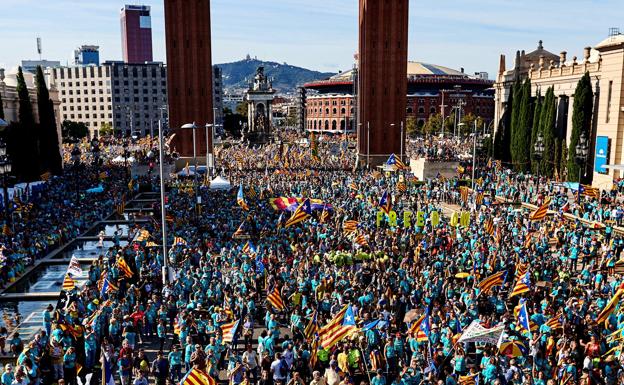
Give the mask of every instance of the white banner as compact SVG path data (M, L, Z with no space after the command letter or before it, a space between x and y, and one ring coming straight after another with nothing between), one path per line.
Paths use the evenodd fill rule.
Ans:
M501 324L489 329L482 326L478 320L473 320L469 326L465 328L458 342L458 343L469 342L483 342L496 345L498 347L500 346L505 328L504 324Z
M75 276L81 276L83 272L80 263L76 257L74 256L73 255L70 261L69 266L67 271Z

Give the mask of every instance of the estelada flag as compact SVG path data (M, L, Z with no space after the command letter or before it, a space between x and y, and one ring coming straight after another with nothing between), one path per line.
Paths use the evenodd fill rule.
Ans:
M117 261L117 265L122 272L123 272L126 277L131 278L134 274L129 266L123 257L119 257Z

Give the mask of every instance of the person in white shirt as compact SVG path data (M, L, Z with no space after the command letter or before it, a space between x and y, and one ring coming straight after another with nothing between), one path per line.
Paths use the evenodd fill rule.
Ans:
M256 352L252 348L251 344L247 344L246 350L242 356L242 361L245 366L250 374L251 380L255 382L258 378L258 358Z
M324 377L325 381L327 385L338 385L340 382L340 377L338 373L338 365L336 360L331 360L330 365L330 367L325 370Z

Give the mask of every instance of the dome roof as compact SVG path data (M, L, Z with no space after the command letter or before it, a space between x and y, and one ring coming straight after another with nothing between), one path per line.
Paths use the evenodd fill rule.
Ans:
M468 77L468 75L462 72L443 66L421 62L409 61L407 65L407 77L418 76L455 76ZM337 74L329 78L329 81L339 82L352 81L352 70L348 70Z

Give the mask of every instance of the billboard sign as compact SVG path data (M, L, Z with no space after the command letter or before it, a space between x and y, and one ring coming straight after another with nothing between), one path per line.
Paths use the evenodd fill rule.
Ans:
M606 174L608 173L608 169L601 167L608 164L610 146L609 145L609 137L605 136L597 136L596 139L595 160L594 165L594 171L598 173Z

